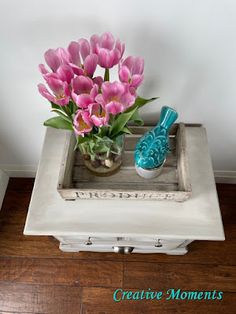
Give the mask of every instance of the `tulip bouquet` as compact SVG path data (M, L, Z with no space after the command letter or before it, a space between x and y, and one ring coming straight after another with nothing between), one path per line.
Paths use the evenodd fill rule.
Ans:
M137 89L143 81L144 60L139 57L130 56L123 58L125 46L120 40L115 40L112 34L105 33L100 36L94 34L89 40L83 39L71 42L67 48L50 49L45 52L44 57L49 70L42 63L38 66L48 87L42 84L37 85L41 95L51 102L51 111L57 113L56 117L51 118L44 122L45 126L63 129L73 130L76 137L76 145L83 154L87 167L94 172L111 173L121 165L121 154L124 135L131 133L127 122L132 122L140 125L144 123L138 113L138 109L147 103L157 98L145 99L137 96ZM109 70L115 66L117 66L119 80L111 82ZM94 75L99 65L104 71L103 77Z

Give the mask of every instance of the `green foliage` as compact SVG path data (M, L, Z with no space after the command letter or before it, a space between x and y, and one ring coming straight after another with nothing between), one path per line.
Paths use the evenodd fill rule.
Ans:
M138 109L137 109L132 116L129 121L131 121L135 123L137 125L143 125L144 123L143 119L139 116L139 114Z
M111 152L115 154L120 152L120 146L116 141L121 135L126 134L131 134L131 132L127 126L128 122L133 122L138 125L143 125L143 121L139 114L138 110L144 105L153 101L157 99L158 97L147 99L142 98L138 96L136 99L134 104L124 112L116 116L110 116L110 126L105 126L98 128L94 127L93 131L83 137L78 135L76 138L76 142L75 149L79 146L83 153L88 153L91 157L91 159L95 158L95 154L107 155L108 156ZM78 108L74 102L70 101L68 105L64 106L60 106L51 102L51 111L56 113L59 115L57 117L51 118L44 122L44 125L47 126L59 129L73 130L73 119L76 112ZM105 70L105 80L109 80L109 70Z
M160 97L154 97L149 99L145 99L141 97L138 96L135 101L135 104L132 106L138 106L136 107L140 108L146 104L151 102L159 98Z
M110 75L109 70L107 67L105 70L104 77L104 81L109 81L110 79Z
M121 152L122 146L120 142L119 144L119 137L114 140L113 140L109 137L105 136L102 138L96 135L93 136L83 137L83 141L81 141L77 142L79 148L82 154L89 155L92 161L96 160L95 159L95 158L99 158L100 160L104 160L108 158L111 153L116 154L120 154ZM80 138L82 137L77 137Z
M131 110L132 111L122 113L119 115L117 117L114 121L110 129L109 134L112 138L116 137L121 131L122 133L123 128L126 127L127 122L128 122L134 113L137 109L136 107Z
M113 122L109 131L109 135L112 139L113 138L120 134L125 133L130 133L129 129L127 128L127 124L130 120L131 121L139 125L143 125L143 121L139 115L138 110L138 109L146 104L151 102L157 99L157 97L155 98L146 99L139 97L137 97L135 103L129 108L124 112L115 117Z
M73 130L72 124L61 117L59 115L58 117L54 117L49 119L44 122L44 126L52 127L55 128L60 129Z
M72 123L72 118L68 116L65 112L66 111L64 111L60 109L51 109L51 112L55 112L63 119L70 123Z

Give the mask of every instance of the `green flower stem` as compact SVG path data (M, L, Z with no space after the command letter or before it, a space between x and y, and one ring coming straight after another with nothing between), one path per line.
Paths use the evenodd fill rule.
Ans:
M110 79L109 70L107 67L105 70L104 77L104 81L109 81Z

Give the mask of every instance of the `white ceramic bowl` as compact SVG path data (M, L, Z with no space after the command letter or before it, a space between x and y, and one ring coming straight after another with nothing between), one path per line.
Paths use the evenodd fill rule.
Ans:
M140 176L146 179L152 179L156 177L161 173L163 166L165 162L165 160L162 165L156 168L150 169L146 169L139 167L136 165L135 166L136 171L139 175Z

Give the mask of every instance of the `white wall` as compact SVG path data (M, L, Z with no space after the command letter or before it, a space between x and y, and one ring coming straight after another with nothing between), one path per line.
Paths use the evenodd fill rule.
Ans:
M38 162L44 134L43 121L50 116L48 102L39 95L36 86L42 80L37 68L38 63L43 62L43 54L46 49L67 46L69 41L109 30L126 43L126 53L143 56L146 62L145 73L145 82L139 93L146 97L160 95L160 100L145 108L144 117L154 121L162 105L168 104L177 108L181 121L202 123L207 127L214 168L216 170L236 170L236 93L235 89L236 79L236 1L224 0L162 0L86 0L0 0L0 81L0 100L1 104L0 119L0 168L33 169Z

